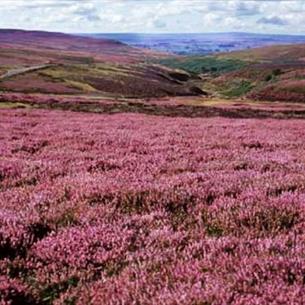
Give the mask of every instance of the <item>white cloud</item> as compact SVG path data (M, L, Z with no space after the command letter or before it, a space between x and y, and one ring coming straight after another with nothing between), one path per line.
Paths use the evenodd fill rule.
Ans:
M1 0L0 13L0 27L7 28L18 28L48 30L71 32L191 32L241 31L259 32L305 33L305 2L301 0L272 1L256 0L219 0L215 1L197 0L30 0Z
M279 26L284 26L288 24L287 20L286 20L283 18L276 16L271 16L269 17L264 17L260 18L257 22L259 24L269 24Z

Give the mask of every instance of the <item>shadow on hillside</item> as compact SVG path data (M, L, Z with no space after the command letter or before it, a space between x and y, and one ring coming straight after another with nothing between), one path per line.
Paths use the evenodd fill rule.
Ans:
M157 104L146 102L142 102L134 101L130 102L124 101L115 101L109 102L81 100L74 99L64 100L53 98L41 101L38 99L24 98L12 99L8 102L7 98L3 99L0 95L0 110L2 108L1 105L10 104L11 108L26 108L51 109L83 112L112 114L119 113L139 113L151 115L174 117L188 117L192 118L209 117L242 118L246 119L250 118L261 119L271 118L280 119L305 119L305 110L295 109L297 110L272 110L247 108L243 105L239 108L230 108L210 106L204 106L163 104Z
M86 103L83 102L78 104L68 103L63 104L59 103L33 105L40 108L55 109L85 112L104 113L111 114L127 112L128 113L139 113L151 115L174 117L188 117L192 118L209 117L243 118L246 119L250 118L263 119L269 118L284 119L290 119L294 118L305 119L305 110L269 110L245 108L222 108L210 106L175 105L167 105L145 104L136 102L107 104L94 103L90 102Z

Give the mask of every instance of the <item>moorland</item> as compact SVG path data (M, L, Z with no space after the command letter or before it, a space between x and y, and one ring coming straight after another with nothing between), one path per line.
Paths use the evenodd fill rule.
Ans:
M200 56L183 56L130 46L113 40L37 31L0 30L0 305L163 304L167 305L282 304L304 304L305 274L304 252L305 248L305 160L304 156L305 136L305 44L279 45Z

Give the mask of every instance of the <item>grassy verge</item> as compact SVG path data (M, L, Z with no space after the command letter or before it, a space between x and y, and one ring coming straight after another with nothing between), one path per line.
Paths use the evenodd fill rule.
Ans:
M241 80L232 84L232 85L233 86L228 89L221 92L221 94L225 96L226 97L231 98L240 97L248 93L254 86L251 82L245 80Z

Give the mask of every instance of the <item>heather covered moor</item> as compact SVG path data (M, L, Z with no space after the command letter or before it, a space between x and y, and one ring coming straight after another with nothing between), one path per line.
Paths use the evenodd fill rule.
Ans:
M305 305L305 3L301 0L205 0L85 0L1 0L0 11L0 305Z
M52 110L0 109L0 304L57 304L93 304L187 304L191 305L230 304L288 304L304 304L305 266L304 258L305 244L305 199L305 121L290 119L233 119L220 117L210 118L175 118L137 114L94 114Z

